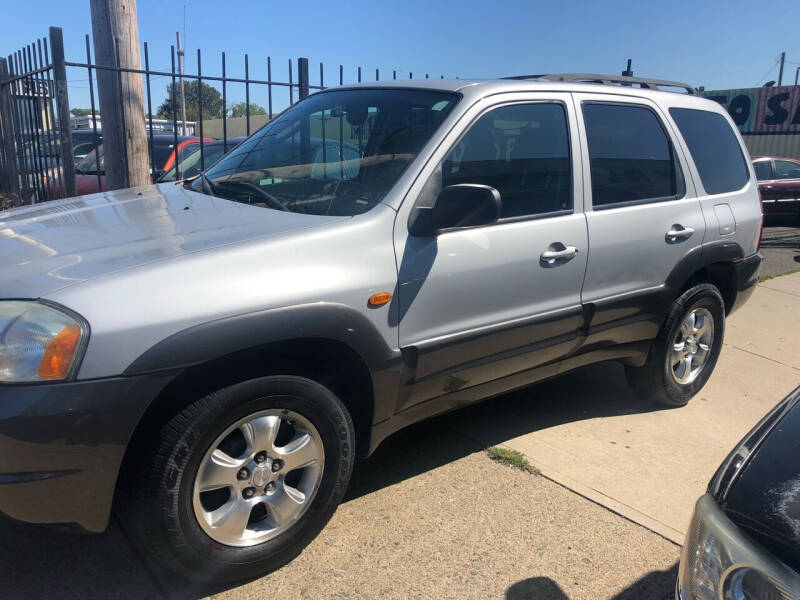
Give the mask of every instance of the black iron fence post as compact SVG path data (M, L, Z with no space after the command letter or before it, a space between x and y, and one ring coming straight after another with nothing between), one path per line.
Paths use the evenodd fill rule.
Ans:
M13 119L11 109L11 100L12 86L8 83L9 75L6 59L0 59L0 128L3 146L2 151L4 158L3 164L7 179L7 191L11 196L12 206L17 206L21 204L21 195L19 173L17 169L17 158L15 150L13 128Z
M61 142L60 149L64 172L64 181L66 196L70 197L75 196L75 174L73 158L73 148L71 131L69 119L70 111L69 106L62 29L57 27L50 27L49 32L50 42L53 64L53 73L58 124L58 128Z
M298 95L301 100L305 98L309 95L309 77L308 58L302 58L298 58Z

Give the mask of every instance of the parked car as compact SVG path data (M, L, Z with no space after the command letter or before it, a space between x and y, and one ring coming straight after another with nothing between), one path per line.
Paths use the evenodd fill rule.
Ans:
M0 511L24 522L69 524L94 532L105 529L112 506L142 549L174 572L199 580L236 581L273 570L295 557L326 525L347 489L355 457L370 455L387 436L414 422L599 361L619 360L640 397L671 408L684 405L707 383L722 349L726 316L750 297L758 277L761 212L756 181L741 138L724 108L699 96L649 89L665 83L622 78L623 86L569 81L578 77L552 76L533 80L388 82L329 89L310 95L267 124L206 171L189 181L70 199L4 212L0 242L0 345Z
M788 158L756 157L753 161L753 166L758 182L758 186L765 215L775 215L779 214L800 217L800 160Z
M728 456L710 482L707 493L698 500L682 553L676 596L677 600L694 599L790 600L800 598L800 456L798 452L798 434L800 430L800 388L797 388L762 419L743 439Z
M84 195L106 190L105 183L104 156L102 143L97 150L90 153L76 166L76 176L75 181L76 193ZM170 134L153 135L153 159L155 166L151 166L152 176L154 182L174 166L176 158L175 137ZM200 142L200 137L184 136L178 136L177 155L182 158L191 153ZM214 142L209 138L204 138L204 142ZM100 176L98 182L98 170Z
M158 182L176 181L179 173L181 179L188 179L198 175L203 164L207 168L211 166L222 157L225 152L231 150L247 138L244 137L229 138L226 142L219 140L203 144L202 163L201 159L200 144L188 145L182 154L182 158L177 164L173 163L170 169L164 171Z
M74 164L77 165L101 144L103 140L102 133L102 129L98 129L96 132L92 129L86 130L71 130L72 137L73 155Z

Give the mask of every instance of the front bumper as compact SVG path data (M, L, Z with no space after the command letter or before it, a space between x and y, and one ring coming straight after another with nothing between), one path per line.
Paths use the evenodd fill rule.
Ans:
M734 262L735 281L736 289L736 297L729 313L731 313L739 308L749 299L753 292L758 281L758 273L764 256L758 252L750 256Z
M722 590L726 581L737 569L747 568L757 570L781 592L781 597L789 599L800 598L800 576L746 536L725 514L709 493L705 494L697 502L682 551L676 588L676 600L687 600L699 598L723 599ZM698 564L707 572L716 570L720 576L709 584L708 575L698 577ZM707 550L709 544L717 549L717 555L723 557L718 569L714 568L714 561ZM698 580L702 591L697 592Z
M38 385L0 385L0 512L19 521L42 524L75 525L89 532L101 532L107 525L118 473L126 447L137 424L149 404L175 375L155 374L142 376Z

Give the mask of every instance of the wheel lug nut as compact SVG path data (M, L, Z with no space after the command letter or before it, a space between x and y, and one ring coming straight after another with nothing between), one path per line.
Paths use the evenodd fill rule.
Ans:
M277 459L273 461L272 466L272 470L273 472L277 472L283 467L283 463L284 462L279 459Z
M255 492L254 488L250 487L243 489L243 497L247 499L252 498Z
M249 476L249 472L247 468L241 468L237 474L238 479L240 480L244 480L248 478Z
M266 459L266 453L262 451L262 452L257 453L255 457L255 461L258 463L264 462Z
M270 482L266 487L266 491L270 493L274 491L275 490L275 486L274 482Z

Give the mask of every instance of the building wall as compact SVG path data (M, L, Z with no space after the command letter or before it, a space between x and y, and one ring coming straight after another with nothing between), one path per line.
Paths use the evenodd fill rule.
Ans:
M743 138L751 156L770 156L796 158L800 159L800 134L774 135L744 134Z
M246 136L246 117L231 117L226 119L227 123L227 138ZM203 120L203 136L218 139L223 139L223 119L211 119L209 120ZM268 115L251 115L250 120L250 133L253 133L269 121ZM199 126L196 130L199 136Z
M800 158L800 86L782 86L706 91L702 92L702 96L716 101L726 108L742 134L751 156L776 156Z

